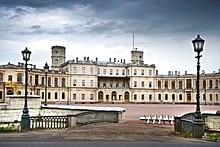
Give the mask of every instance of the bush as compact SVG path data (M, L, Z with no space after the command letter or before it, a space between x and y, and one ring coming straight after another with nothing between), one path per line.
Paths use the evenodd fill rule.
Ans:
M17 127L13 124L9 124L9 125L5 127L1 126L3 127L0 127L0 133L14 132L18 132L19 130L19 126Z

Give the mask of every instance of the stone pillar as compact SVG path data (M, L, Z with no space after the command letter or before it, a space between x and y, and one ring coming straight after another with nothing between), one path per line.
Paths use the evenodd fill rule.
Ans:
M124 123L125 121L125 115L124 111L120 112L117 113L118 117L118 123Z
M74 115L68 115L67 118L67 124L68 128L72 128L77 127L76 122L77 117Z

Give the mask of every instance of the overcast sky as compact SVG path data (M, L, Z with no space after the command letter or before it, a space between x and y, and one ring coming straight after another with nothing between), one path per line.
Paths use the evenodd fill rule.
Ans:
M201 62L201 69L209 73L220 69L220 64L219 60L220 54L220 0L0 0L0 64L23 62L21 52L26 46L32 53L29 63L36 64L38 68L43 68L46 61L51 65L51 47L55 45L66 46L66 60L71 60L77 58L82 59L89 56L93 61L97 56L100 61L107 61L111 58L126 59L126 63L131 61L131 51L133 48L132 34L135 33L135 47L144 52L144 60L146 64L156 64L156 69L159 70L159 74L167 74L168 71L180 71L183 75L186 69L190 73L196 74L196 53L193 52L192 41L199 34L206 41Z

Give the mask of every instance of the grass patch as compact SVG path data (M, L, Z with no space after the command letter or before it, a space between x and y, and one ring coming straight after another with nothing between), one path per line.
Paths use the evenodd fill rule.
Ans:
M1 126L3 127L0 127L0 133L14 132L19 132L19 127L16 127L16 126L12 124L11 126L11 124L5 127Z
M213 140L214 141L215 141L219 139L220 139L220 132L208 132L207 134L206 132L206 136L205 134L206 138Z

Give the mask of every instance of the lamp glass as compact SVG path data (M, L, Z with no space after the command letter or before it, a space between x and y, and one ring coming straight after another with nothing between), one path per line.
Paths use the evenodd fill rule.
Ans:
M44 69L45 73L48 73L49 69L49 67L47 63L45 63Z
M26 46L25 50L22 51L23 60L27 61L30 60L31 51L28 50Z
M200 34L199 36L198 34L196 39L192 41L195 53L196 52L202 52L203 50L203 48L205 40L204 41L201 37L200 39Z

